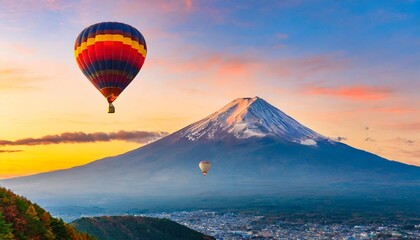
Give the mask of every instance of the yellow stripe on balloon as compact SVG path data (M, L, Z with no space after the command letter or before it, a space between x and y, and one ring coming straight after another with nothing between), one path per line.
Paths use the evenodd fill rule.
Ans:
M87 42L83 42L81 45L81 47L82 51L87 49Z
M88 39L88 43L90 39L94 39L92 40L93 42L91 43L94 44L96 42L109 41L113 41L124 42L125 37L123 35L119 34L99 34L94 37ZM88 44L89 47L91 44ZM128 39L130 39L129 37Z
M115 34L113 35L112 36L112 41L114 41L123 42L124 36L120 34Z
M130 45L131 47L132 43L132 39L128 37L124 37L123 40L123 44L128 45Z
M94 42L99 42L104 41L104 36L106 35L97 35L93 38L94 40Z
M138 52L145 58L147 53L146 50L143 45L140 45L138 49Z
M144 47L144 45L140 45L137 41L133 41L131 46L134 50L135 49L145 58L147 53Z
M131 47L138 50L139 48L139 43L136 41L132 41Z
M95 38L89 38L87 41L87 46L93 45L95 42Z
M123 35L119 34L99 34L94 37L86 39L88 40L84 42L83 42L78 46L74 52L76 57L80 54L85 50L88 48L86 47L93 45L98 42L111 41L122 42L122 43L127 45L131 45L132 48L136 50L144 57L146 57L147 52L143 45L139 44L139 42L132 39L128 37L124 37Z

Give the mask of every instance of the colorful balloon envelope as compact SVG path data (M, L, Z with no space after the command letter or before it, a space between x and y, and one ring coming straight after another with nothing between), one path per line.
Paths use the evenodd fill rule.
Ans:
M202 172L203 175L206 176L208 171L209 171L211 167L211 163L208 161L202 161L199 163L199 167Z
M76 40L74 50L77 63L84 74L90 81L102 94L107 100L109 104L109 113L116 112L113 103L121 93L131 82L135 77L143 66L147 52L147 48L145 40L142 34L135 28L127 24L115 22L103 22L95 24L84 29L79 35Z

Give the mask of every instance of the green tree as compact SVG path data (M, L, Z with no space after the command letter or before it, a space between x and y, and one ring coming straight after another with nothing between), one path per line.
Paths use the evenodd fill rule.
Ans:
M14 240L15 238L12 232L12 229L11 224L7 224L4 218L3 217L2 213L0 211L0 239L5 240Z
M69 234L62 219L51 219L51 227L52 231L56 237L56 239L65 240L69 240L71 239Z

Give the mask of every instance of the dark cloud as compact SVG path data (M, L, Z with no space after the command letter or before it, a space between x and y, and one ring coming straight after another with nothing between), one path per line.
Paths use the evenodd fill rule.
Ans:
M1 150L0 148L0 153L11 153L22 152L22 150Z
M376 140L369 137L367 137L367 139L366 137L364 141L371 142L377 141Z
M79 132L67 132L55 135L48 135L38 138L29 138L19 139L14 141L6 140L0 140L0 146L13 145L44 145L66 143L78 143L101 142L106 142L116 140L127 141L131 142L144 143L148 143L161 138L169 134L166 132L136 131L124 131L120 130L122 131L108 133L102 132L89 133Z
M367 130L370 130L370 127L366 126L365 129L365 130L369 131Z
M398 142L404 143L410 145L414 144L415 143L417 142L414 140L401 137L396 137L398 138L393 139L393 141Z
M335 141L342 142L340 141L345 141L348 139L345 137L339 136L335 138L332 139Z

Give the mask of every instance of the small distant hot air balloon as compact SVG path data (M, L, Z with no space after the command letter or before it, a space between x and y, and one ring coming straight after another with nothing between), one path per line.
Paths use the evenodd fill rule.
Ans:
M208 161L201 161L199 164L199 168L200 168L204 176L206 176L207 172L209 171L211 167L211 163Z
M131 82L135 77L143 66L147 52L147 48L145 40L142 34L135 28L127 24L115 22L104 22L95 24L84 29L79 35L76 40L74 50L77 63L84 74L90 81L102 94L107 100L109 104L109 113L115 113L115 108L112 104L121 93Z

